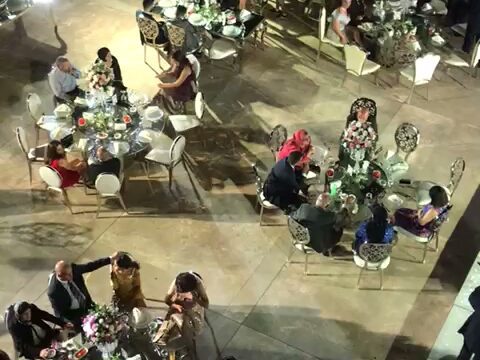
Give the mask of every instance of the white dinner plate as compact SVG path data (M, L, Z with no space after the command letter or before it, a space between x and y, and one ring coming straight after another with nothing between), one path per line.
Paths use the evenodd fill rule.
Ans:
M164 9L163 14L166 18L171 19L175 19L176 17L177 8L176 6L174 7L169 7Z
M175 0L159 0L157 4L157 6L163 8L167 8L176 7L177 5L177 1Z
M231 37L239 37L242 32L242 28L237 26L229 25L227 25L223 27L222 32L223 35Z
M206 20L203 16L199 14L193 13L188 17L188 21L194 26L205 26L206 24Z

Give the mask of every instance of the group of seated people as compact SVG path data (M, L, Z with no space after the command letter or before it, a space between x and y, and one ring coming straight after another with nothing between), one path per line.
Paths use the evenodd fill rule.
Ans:
M112 156L103 146L99 146L96 151L96 161L89 164L84 160L76 159L68 160L64 147L61 141L53 140L47 145L47 155L45 161L46 165L51 167L58 172L62 180L61 187L66 188L73 186L83 180L88 187L93 187L98 176L103 173L113 174L118 177L121 170L121 163L119 159Z
M81 331L82 320L95 305L83 278L84 274L89 273L106 266L110 266L110 280L112 288L112 303L119 307L120 311L131 312L135 309L141 312L147 307L141 286L140 275L140 265L130 254L123 252L116 252L112 256L103 258L84 264L67 263L59 260L49 278L47 294L53 310L54 316L40 309L34 304L23 301L19 301L8 308L6 318L7 328L14 341L14 346L19 355L29 359L47 358L48 350L54 341L63 341L71 335ZM154 340L160 344L167 344L171 339L181 337L186 346L191 348L194 338L202 331L204 324L204 311L210 305L201 276L193 272L182 272L174 279L165 297L165 303L169 306L169 310ZM47 323L60 327L55 329Z

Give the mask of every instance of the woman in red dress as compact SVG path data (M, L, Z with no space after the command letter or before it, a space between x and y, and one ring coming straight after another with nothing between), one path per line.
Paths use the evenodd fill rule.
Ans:
M311 143L311 138L307 131L303 129L301 129L294 132L293 136L284 143L280 149L277 155L277 161L281 160L289 156L289 154L295 151L301 152L303 156L299 163L296 165L297 169L305 173L309 170L308 164L310 163L311 157L313 154L314 149Z
M64 148L60 141L54 140L49 143L47 150L46 164L50 166L57 171L60 175L62 179L61 187L64 188L70 187L74 185L79 182L80 177L85 173L87 167L85 162L81 160L77 159L69 161L67 160Z

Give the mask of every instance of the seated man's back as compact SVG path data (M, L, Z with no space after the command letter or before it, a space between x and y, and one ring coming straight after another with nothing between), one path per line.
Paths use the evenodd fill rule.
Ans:
M119 177L121 165L119 158L113 158L94 164L89 165L87 172L88 176L88 185L94 185L97 178L100 174L104 173L108 173L113 174L118 177Z

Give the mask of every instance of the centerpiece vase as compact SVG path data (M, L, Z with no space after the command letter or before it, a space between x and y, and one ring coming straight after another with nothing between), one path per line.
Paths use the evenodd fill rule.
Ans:
M360 164L360 162L364 160L365 156L365 150L364 148L362 149L355 149L351 150L350 155L351 159L355 161L355 164L353 168L353 173L356 174L360 173L361 169Z
M97 344L97 349L101 352L102 358L104 360L112 359L111 358L115 351L118 346L118 340L114 340L113 342L107 343Z

